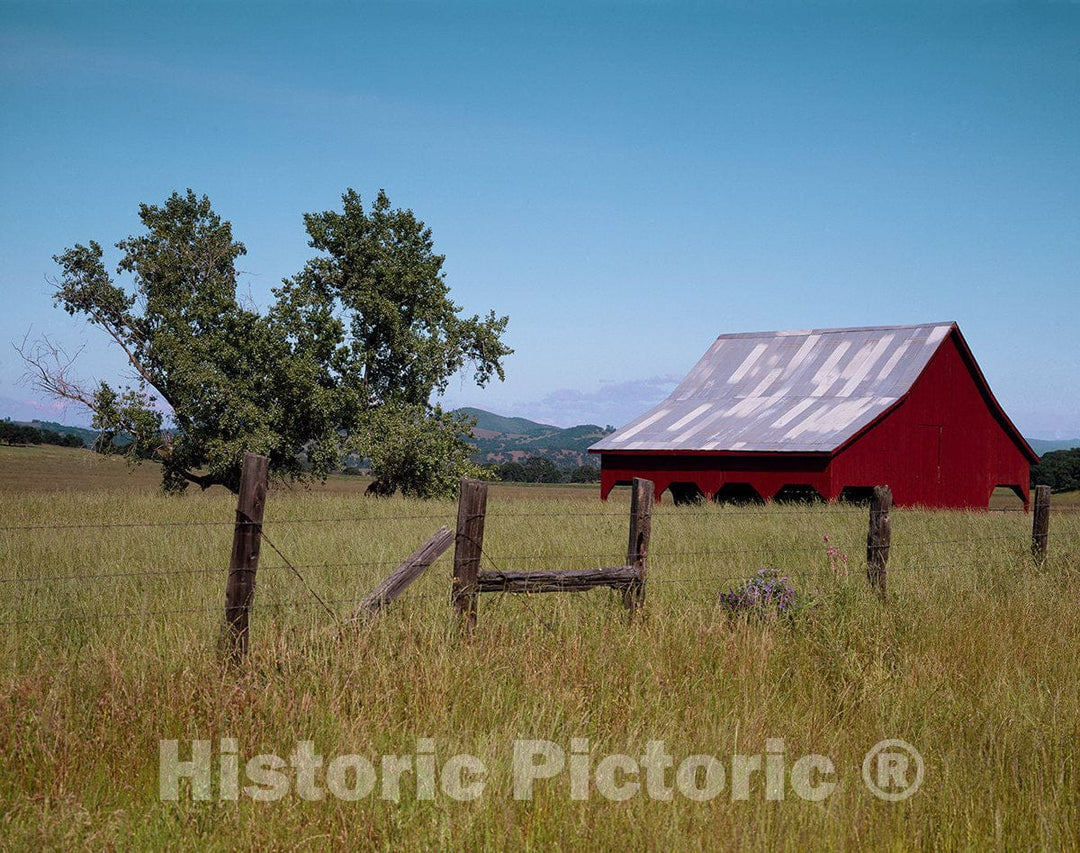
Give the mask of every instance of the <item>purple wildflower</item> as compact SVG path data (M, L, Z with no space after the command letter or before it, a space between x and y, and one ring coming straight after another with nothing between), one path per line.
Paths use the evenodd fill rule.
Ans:
M776 569L762 568L752 577L735 589L719 593L719 602L731 612L745 612L763 614L774 612L781 616L793 613L796 602L796 592L786 577L780 576Z

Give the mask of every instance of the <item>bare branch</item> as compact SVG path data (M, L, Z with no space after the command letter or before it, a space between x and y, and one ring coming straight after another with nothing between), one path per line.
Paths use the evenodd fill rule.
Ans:
M100 414L93 393L87 390L79 380L73 379L71 375L74 364L85 347L81 347L70 357L64 349L45 336L30 344L28 331L20 345L11 344L19 354L27 368L24 378L37 390L49 396L79 403L95 414ZM139 433L138 425L130 421L113 417L112 427L129 433L134 436ZM166 443L163 439L162 444L153 450L155 454L165 457ZM201 482L202 478L182 472L185 476L205 488L209 487Z
M28 331L21 344L12 346L19 354L27 368L24 378L36 389L50 396L77 402L94 411L93 395L85 389L79 381L72 378L71 374L74 363L85 347L80 347L73 356L69 357L65 350L45 336L30 344Z
M163 400L175 409L175 405L155 378L152 372L141 364L128 344L125 340L121 330L115 327L101 314L92 308L88 308L87 312L96 323L102 327L122 350L139 377L158 392ZM134 329L129 329L130 334L137 339L140 344L145 345L145 341L135 333Z
M139 334L135 324L129 319L123 326L119 325L91 304L80 303L77 307L77 311L87 315L92 322L102 328L122 350L140 379L156 389L171 407L173 403L167 396L156 380L154 373L137 358L134 347L147 347L147 341ZM57 303L65 301L61 295L63 284L54 277L46 276L46 280L55 288L54 298ZM46 339L46 348L57 349L53 344ZM20 349L20 353L26 361L26 354ZM68 310L72 311L73 307L68 303Z

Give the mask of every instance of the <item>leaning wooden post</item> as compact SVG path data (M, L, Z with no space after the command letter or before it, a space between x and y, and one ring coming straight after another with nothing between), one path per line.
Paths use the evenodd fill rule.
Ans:
M478 480L461 479L454 555L452 599L456 611L463 621L463 627L470 634L476 623L478 580L482 551L487 494L487 483Z
M357 606L352 615L352 620L364 620L382 611L398 597L446 551L454 538L454 534L444 525L404 561Z
M644 598L647 573L647 559L651 532L652 510L654 499L654 482L640 478L634 478L632 489L627 564L637 572L637 579L623 591L623 602L632 617L636 609L641 606Z
M224 636L226 653L234 659L241 658L247 654L249 634L249 613L253 600L261 540L261 531L268 484L268 457L246 452L243 459L229 572L227 579Z
M1045 561L1048 549L1048 532L1050 512L1050 487L1046 485L1037 485L1035 489L1033 516L1032 545L1032 555L1039 564Z
M875 589L884 602L886 596L887 565L891 541L891 522L889 514L893 504L893 497L889 486L877 486L873 490L869 516L869 527L867 539L867 577L871 587Z

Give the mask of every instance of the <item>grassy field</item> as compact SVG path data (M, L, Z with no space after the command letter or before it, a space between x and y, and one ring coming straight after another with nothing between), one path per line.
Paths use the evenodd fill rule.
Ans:
M235 499L214 490L177 499L157 495L154 472L61 449L0 449L0 847L246 848L687 849L1080 849L1080 669L1080 520L1074 497L1055 498L1049 562L1036 568L1029 557L1030 515L894 510L889 604L881 606L864 579L866 509L838 507L656 508L644 614L629 626L617 595L602 590L575 596L482 596L476 635L461 639L448 606L450 559L445 555L387 614L366 626L344 625L350 606L439 525L455 523L455 504L365 499L351 477L314 490L271 490L264 543L249 662L225 667L216 653ZM626 496L602 505L593 489L491 488L484 546L488 568L568 568L617 564L626 555ZM313 778L325 796L316 801L291 769L285 797L257 802L241 789L255 782L244 763L262 753L288 758L302 740L326 758L363 755L378 773L373 792L352 802L333 795L324 767ZM458 802L441 783L430 801L412 773L402 777L398 802L388 798L380 756L425 754L431 738L437 770L461 752L484 763L480 797ZM808 605L792 620L733 618L716 606L716 594L766 566L786 572ZM916 747L926 768L918 793L899 803L872 795L860 772L869 749L892 737ZM568 770L535 783L531 799L514 799L512 755L521 738L548 741L588 765L586 798L575 800ZM160 741L178 740L180 760L188 760L193 739L212 741L213 799L198 802L185 781L175 802L159 797ZM625 800L609 800L603 757L621 752L640 762L651 741L662 741L673 762L656 789L674 788L670 800L650 796L645 770L614 779L641 785ZM695 754L711 755L725 771L724 787L708 801L694 801L676 783L676 767ZM820 801L805 800L791 775L801 756L827 756L835 789ZM736 792L736 753L785 770L778 789L757 772L742 798ZM222 740L237 742L240 797L227 800L229 748L221 765ZM328 604L333 617L307 592L305 582ZM837 551L831 569L824 536Z
M153 464L131 465L122 457L101 455L90 451L48 446L24 447L0 446L0 493L47 492L95 492L156 493L160 491L160 468ZM598 495L599 484L532 484L492 483L491 494L513 499L522 497L594 501ZM322 494L361 495L371 482L370 477L338 474L329 476L326 481L302 485L276 483L273 488L293 495ZM219 493L219 487L214 487L207 493L214 495ZM192 495L199 490L192 487Z

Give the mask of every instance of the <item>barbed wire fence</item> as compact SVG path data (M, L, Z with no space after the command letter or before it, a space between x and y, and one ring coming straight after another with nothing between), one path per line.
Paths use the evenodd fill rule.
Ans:
M552 632L555 628L531 606L532 595L548 592L569 592L604 587L620 591L631 620L651 587L669 585L677 589L740 583L747 579L746 571L726 568L756 558L789 557L788 577L809 579L821 576L821 567L806 567L832 548L846 556L860 549L848 541L843 548L818 541L811 545L773 543L768 547L671 548L650 553L653 484L639 479L632 488L628 553L588 549L538 553L534 550L497 550L484 549L484 519L511 523L526 519L614 521L627 516L611 509L596 511L486 511L486 483L463 480L455 534L448 540L455 544L452 584L445 592L414 591L409 599L440 599L453 605L467 633L475 628L478 595L497 592L518 600L533 619ZM270 538L264 528L266 472L260 457L248 453L235 520L75 522L0 525L0 534L151 529L180 530L233 527L233 552L229 565L157 566L110 571L52 572L34 566L8 566L14 574L0 577L0 590L17 588L24 591L64 583L95 583L113 580L179 577L226 578L223 636L226 654L241 659L248 650L249 618L252 611L321 611L336 623L355 619L362 605L374 613L391 603L445 551L445 546L419 567L391 560L303 561L290 559L287 546ZM118 607L0 619L2 630L39 625L221 614L221 604L176 607L164 606L132 608ZM1028 550L1036 562L1045 561L1048 547L1049 488L1036 487L1030 543L1015 532L974 537L934 538L933 544L959 548L1012 546L1018 553ZM891 495L879 487L871 504L867 544L868 582L884 599L890 547L889 514ZM319 581L327 571L380 571L396 567L387 581L406 568L415 573L391 597L376 590L366 596L328 593ZM404 521L454 523L447 513L412 513L390 516L378 512L273 519L271 527L382 524ZM302 596L254 599L256 573L288 574L302 586ZM679 520L763 517L762 509L699 509L679 508ZM769 507L768 518L822 518L819 514L805 507ZM956 560L941 564L894 562L892 571L954 571ZM277 561L260 565L259 554L264 542ZM672 572L673 567L691 567L692 573ZM588 567L567 570L567 564ZM1054 512L1077 511L1069 506Z

